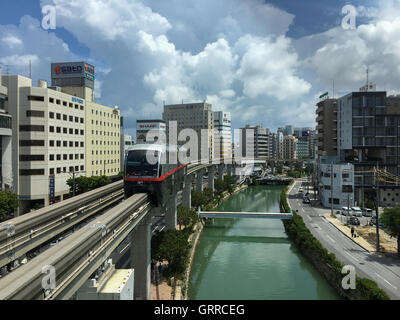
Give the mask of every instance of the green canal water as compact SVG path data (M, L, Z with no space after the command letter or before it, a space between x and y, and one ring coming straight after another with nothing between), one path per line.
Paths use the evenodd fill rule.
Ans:
M288 239L281 220L270 219L215 219L206 225L200 238L193 262L189 287L189 299L194 300L221 300L226 299L237 300L241 299L246 300L335 300L340 298L330 286ZM255 186L230 197L216 211L279 212L279 196L283 187L277 186Z

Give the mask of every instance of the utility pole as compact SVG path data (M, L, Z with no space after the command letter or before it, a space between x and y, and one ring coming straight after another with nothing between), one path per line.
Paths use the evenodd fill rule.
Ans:
M349 223L350 207L350 194L348 194L348 203L347 210L346 221L346 225L350 224Z
M379 171L379 164L377 161L377 166L374 171L374 177L377 194L376 197L376 251L379 252L380 250L380 246L379 227L379 207L380 199L379 192L380 194L379 187L379 173L376 181L376 174L378 169Z
M333 216L333 162L331 162L331 187L330 185L331 191L331 216Z

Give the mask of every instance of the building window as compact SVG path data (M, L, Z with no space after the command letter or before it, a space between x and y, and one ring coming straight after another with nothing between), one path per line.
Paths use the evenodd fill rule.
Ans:
M84 147L84 142L80 142L80 147L84 148L82 147Z
M45 114L44 111L28 110L26 112L26 116L29 117L33 117L44 118Z
M69 130L69 134L73 134L73 129L71 127Z
M44 132L44 126L38 125L20 125L20 132Z
M49 155L49 159L50 161L54 161L54 155Z
M73 108L73 103L69 103L69 107L72 108Z
M81 171L84 171L84 167L83 164L80 168Z
M67 102L65 101L63 101L63 106L67 106Z
M57 156L57 161L60 161L61 159L61 155L59 153Z
M28 101L37 101L44 102L44 96L39 96L29 95L28 97Z
M73 160L73 154L70 154L69 156L69 160Z
M49 98L49 102L52 103L54 103L54 98Z
M51 146L49 147L54 147L54 140L50 140L49 145Z
M45 141L43 140L20 140L20 146L23 147L42 146L45 146Z
M80 130L80 134L83 135L84 135L84 130Z
M56 143L57 147L61 147L61 141L57 141Z
M68 120L68 116L64 114L63 115L63 120L66 121Z
M28 176L39 175L43 175L45 174L45 170L43 169L21 169L20 171L20 175L23 176Z
M57 168L57 174L60 174L61 172L61 168Z
M20 161L44 161L45 157L44 155L20 155Z
M50 172L50 175L54 175L54 168L51 168L49 172Z
M56 114L56 119L59 120L61 120L61 114L59 113Z
M66 154L63 155L63 160L68 160L68 155Z
M54 119L54 112L49 112L49 118Z
M69 143L69 147L73 147L73 141L70 141Z
M66 134L68 133L68 129L67 128L63 128L63 133Z
M68 147L68 142L67 141L63 141L63 147Z
M73 116L69 116L69 121L72 122L73 122Z
M57 98L56 103L56 104L60 105L61 104L61 100L58 100Z
M57 133L61 133L61 127L57 127L56 130Z

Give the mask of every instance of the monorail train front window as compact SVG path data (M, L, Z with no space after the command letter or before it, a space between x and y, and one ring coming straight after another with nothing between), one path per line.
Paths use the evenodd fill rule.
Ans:
M129 152L127 158L126 172L126 176L145 177L158 177L158 168L159 164L157 159L157 163L153 164L149 163L147 159L147 150L135 150ZM158 153L156 150L153 155L158 159Z

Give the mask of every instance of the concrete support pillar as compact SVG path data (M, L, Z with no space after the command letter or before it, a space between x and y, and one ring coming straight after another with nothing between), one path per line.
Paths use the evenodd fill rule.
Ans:
M224 171L225 165L221 164L223 165L219 165L218 167L218 171L219 179L222 180L223 180Z
M210 189L214 191L215 188L214 187L215 171L215 166L211 166L213 167L209 168L208 175L208 186Z
M197 178L196 190L200 192L204 191L203 190L203 177L204 171L202 170L198 171L197 172L197 176L196 180Z
M231 176L233 176L234 170L234 165L232 164L230 165L228 165L227 168L227 174Z
M176 229L177 223L177 194L176 189L168 202L166 210L165 223L166 230L172 230Z
M183 195L182 204L184 207L191 208L191 192L192 178L194 178L190 175L189 175L185 177L185 183L183 191Z
M151 265L151 225L150 221L145 221L136 227L132 234L131 253L131 264L134 271L134 300L149 300L150 298Z

